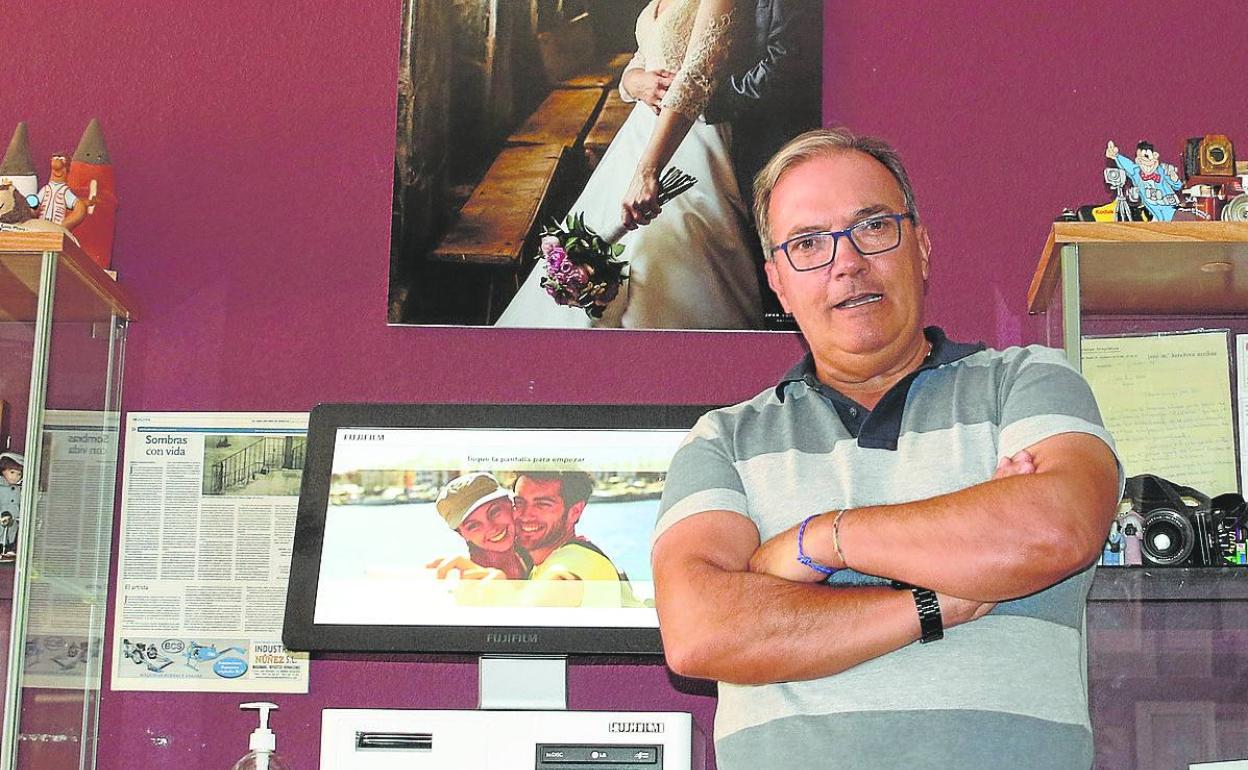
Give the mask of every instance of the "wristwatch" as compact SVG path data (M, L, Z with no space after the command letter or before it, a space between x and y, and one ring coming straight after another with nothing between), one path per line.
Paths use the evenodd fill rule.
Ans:
M913 597L919 617L921 634L919 640L921 644L943 639L943 623L938 598L933 590L903 583L899 581L892 581L891 586L896 589L909 589Z

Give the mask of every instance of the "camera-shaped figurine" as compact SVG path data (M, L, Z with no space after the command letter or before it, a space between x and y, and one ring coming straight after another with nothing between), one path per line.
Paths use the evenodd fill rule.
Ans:
M1224 494L1212 499L1194 488L1179 485L1153 474L1144 474L1127 479L1124 501L1130 501L1131 511L1116 520L1123 542L1124 564L1157 567L1199 567L1222 566L1236 562L1236 541L1240 534L1246 506L1243 498L1236 494ZM1132 541L1137 538L1139 552L1136 558Z

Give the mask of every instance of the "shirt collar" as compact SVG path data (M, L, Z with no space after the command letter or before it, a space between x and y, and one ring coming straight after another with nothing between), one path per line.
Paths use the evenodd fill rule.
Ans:
M924 329L924 335L933 347L916 372L934 368L957 361L987 348L983 343L963 343L950 340L942 329L936 326L929 326ZM803 382L812 388L818 386L842 396L839 392L825 384L820 383L817 377L813 354L808 352L782 377L775 389L778 399L783 402L789 385L796 382Z

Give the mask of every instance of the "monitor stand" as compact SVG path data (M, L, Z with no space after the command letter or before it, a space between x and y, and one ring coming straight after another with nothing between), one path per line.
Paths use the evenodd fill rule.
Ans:
M482 655L479 659L479 710L567 710L567 656L524 656Z

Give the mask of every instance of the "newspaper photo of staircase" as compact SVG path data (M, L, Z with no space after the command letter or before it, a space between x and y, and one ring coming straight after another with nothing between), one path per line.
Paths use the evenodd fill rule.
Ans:
M306 436L264 436L219 434L205 436L203 491L204 495L263 495L298 496L306 449Z

